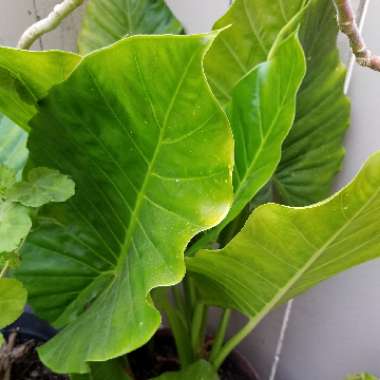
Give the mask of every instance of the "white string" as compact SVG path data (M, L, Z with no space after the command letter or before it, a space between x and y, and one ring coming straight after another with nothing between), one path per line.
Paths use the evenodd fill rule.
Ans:
M271 369L269 380L275 380L282 350L285 337L288 326L294 300L292 299L287 303L281 327L280 333L276 347L276 349L273 363Z

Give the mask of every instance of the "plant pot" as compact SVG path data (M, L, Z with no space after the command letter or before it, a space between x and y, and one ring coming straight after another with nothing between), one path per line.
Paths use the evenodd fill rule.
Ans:
M161 328L154 336L151 341L134 352L128 355L130 364L133 371L136 375L136 380L144 380L156 376L160 373L166 371L174 371L179 369L179 363L175 346L175 341L169 328ZM259 380L257 373L246 359L238 352L234 351L227 357L220 370L219 374L221 380ZM212 340L210 338L205 347L210 347Z
M13 323L2 330L3 334L7 340L9 336L13 331L17 331L18 340L22 342L29 340L34 340L39 343L43 343L49 340L56 334L56 330L52 327L45 321L40 319L30 312L26 311Z

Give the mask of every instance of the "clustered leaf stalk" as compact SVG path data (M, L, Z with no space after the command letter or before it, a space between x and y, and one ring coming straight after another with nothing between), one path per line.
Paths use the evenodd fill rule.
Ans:
M355 14L350 0L334 0L335 5L337 10L339 27L342 33L346 34L349 40L353 53L355 56L357 61L361 66L369 68L376 71L380 71L380 57L372 53L370 49L366 45L363 36L362 36L355 18Z

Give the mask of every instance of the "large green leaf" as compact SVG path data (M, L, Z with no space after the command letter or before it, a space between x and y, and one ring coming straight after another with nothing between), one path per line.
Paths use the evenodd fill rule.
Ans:
M187 268L194 277L202 298L208 303L236 309L253 319L252 325L259 322L274 306L285 302L335 274L349 268L380 256L380 152L371 157L353 182L333 197L321 203L306 208L294 208L273 204L267 204L256 209L248 220L242 231L224 248L218 251L201 251L193 258L187 259Z
M275 192L284 203L291 205L302 206L319 201L330 194L332 182L341 165L344 154L343 139L350 120L350 102L343 92L346 71L340 60L336 42L338 31L333 2L329 0L312 0L301 28L300 35L308 64L307 74L298 96L296 120L292 129L284 144L283 149L282 159L273 182Z
M154 378L154 380L179 380L177 379L186 380L218 380L219 378L212 365L208 362L204 360L199 360L199 361L186 368L181 371L177 372L168 372L158 377Z
M231 99L231 92L240 79L259 63L266 61L269 52L278 34L281 30L302 7L304 0L293 0L289 2L282 0L235 0L226 14L215 23L214 29L228 28L221 32L205 58L205 68L207 77L217 97L223 105Z
M27 296L26 290L20 282L14 279L0 278L0 328L4 327L15 321L19 317L22 312L26 302Z
M83 54L108 45L128 35L145 34L180 34L183 28L179 22L174 16L164 0L91 0L87 6L86 12L78 41L79 51Z
M52 86L66 79L73 69L80 61L81 57L72 53L60 51L33 52L4 47L0 47L0 111L21 127L28 130L28 122L36 112L36 102L46 94Z
M234 202L225 223L229 222L237 216L245 206L269 180L272 176L281 158L281 146L293 123L295 114L296 96L306 70L304 55L302 48L296 35L292 34L277 48L265 63L260 64L245 76L232 91L232 98L229 110L229 117L235 141L234 194Z
M343 93L345 69L340 62L336 41L338 32L334 8L331 0L311 0L302 23L300 35L306 55L308 68L307 74L297 99L297 112L295 122L290 134L284 142L282 160L272 183L275 196L285 203L292 205L305 205L321 200L329 194L333 180L340 167L344 152L342 141L349 122L350 105ZM207 55L205 63L207 77L222 104L230 103L232 90L243 76L257 64L265 61L268 53L276 37L287 21L301 9L304 1L293 1L288 4L275 0L266 1L256 0L235 0L229 11L216 23L215 29L232 25L221 33Z
M210 90L203 73L202 59L214 35L188 36L140 36L130 37L110 47L86 56L67 81L51 90L48 97L40 102L40 112L33 121L29 145L32 162L38 165L55 166L75 179L77 192L73 200L53 211L56 220L51 219L48 209L23 249L23 261L17 275L27 286L35 310L59 326L69 325L39 351L43 360L54 371L82 373L88 370L86 362L107 360L133 350L148 341L160 324L160 316L150 300L149 293L154 287L174 284L180 281L184 273L183 252L192 236L219 223L228 212L232 196L231 172L233 156L233 143L227 120Z
M0 164L12 169L17 172L19 179L20 177L28 156L28 151L26 147L27 133L21 128L16 125L10 120L0 114Z

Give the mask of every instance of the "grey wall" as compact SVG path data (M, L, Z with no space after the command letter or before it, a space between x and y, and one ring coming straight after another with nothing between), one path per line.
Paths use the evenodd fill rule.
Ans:
M334 278L295 300L290 314L288 327L285 332L282 349L279 356L277 374L274 380L340 380L349 372L368 370L380 375L380 261L367 264ZM352 124L346 140L347 154L344 167L335 187L340 188L352 178L369 154L380 148L380 74L355 66L349 93L353 103ZM15 45L23 30L39 17L44 17L58 0L2 0L0 4L0 42L6 45ZM284 321L283 308L272 313L242 345L241 349L258 369L264 380L269 380L281 329ZM166 0L190 32L199 32L208 31L215 20L227 9L229 0ZM33 46L37 49L48 48L75 49L75 38L78 28L82 11L80 10L66 20L60 28L44 37ZM380 1L371 0L364 30L369 45L376 51L380 52L380 32L379 27ZM236 317L236 324L242 322Z

